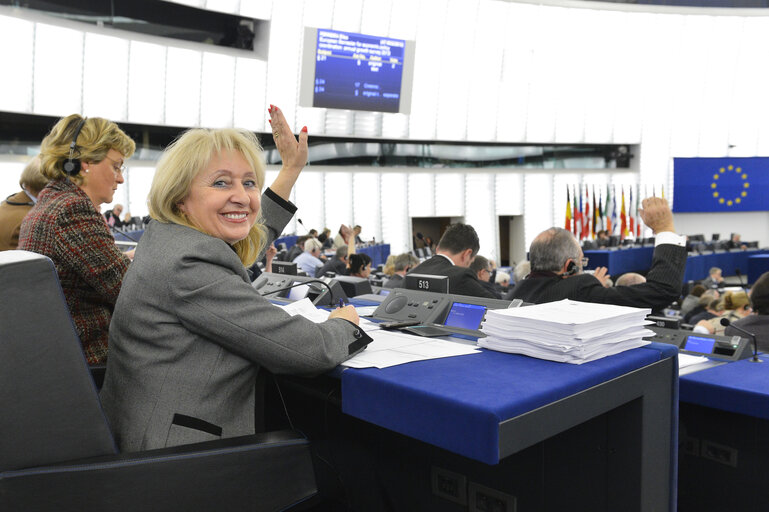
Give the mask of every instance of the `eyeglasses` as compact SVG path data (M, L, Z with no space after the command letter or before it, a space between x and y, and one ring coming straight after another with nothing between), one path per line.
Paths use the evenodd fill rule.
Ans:
M125 165L120 162L116 161L105 155L105 158L111 162L113 163L112 167L114 172L119 175L122 175L126 168Z
M581 260L581 265L583 268L587 266L588 264L589 258L587 257L582 257Z

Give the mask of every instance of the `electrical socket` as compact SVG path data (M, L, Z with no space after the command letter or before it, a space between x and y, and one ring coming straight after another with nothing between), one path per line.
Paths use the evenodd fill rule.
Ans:
M695 457L700 455L700 448L699 439L692 437L684 436L681 443L682 451L685 454L690 455Z
M515 512L517 507L517 501L516 497L481 485L471 481L468 486L468 492L469 512Z
M737 459L738 451L734 448L705 440L702 440L701 445L701 457L717 462L734 467L737 467Z
M431 476L432 490L433 494L440 497L457 503L463 505L467 505L467 480L465 476L436 466L431 466Z

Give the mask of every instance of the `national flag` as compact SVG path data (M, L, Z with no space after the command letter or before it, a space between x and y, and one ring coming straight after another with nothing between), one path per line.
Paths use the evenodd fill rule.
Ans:
M605 230L604 208L603 210L602 198L599 192L598 199L598 214L597 231ZM600 193L600 187L599 190Z
M619 225L617 221L618 217L617 206L618 208L616 197L617 199L616 188L613 188L613 193L612 208L611 217L612 229L611 234L613 235L618 234Z
M568 184L567 186L566 210L565 219L565 224L564 229L570 231L572 230L572 220L571 205Z
M611 194L610 187L611 186L607 185L606 199L605 206L605 228L609 235L613 234L612 233L612 223L611 219L612 203L612 199Z
M639 184L636 196L635 215L636 213L636 228L637 232L636 234L636 238L640 239L642 232L642 222L640 214L640 186ZM662 198L664 198L664 189Z
M633 195L633 187L631 184L629 192L628 215L628 226L629 235L635 238L636 231L635 228L635 217Z
M573 206L572 210L574 216L572 228L572 232L576 238L579 232L579 226L581 213L578 209L577 196L576 190L573 190L572 196Z
M623 239L627 236L627 221L625 204L625 200L624 187L622 190L621 208L620 217L621 222L620 223L620 238Z
M585 209L582 214L582 238L579 240L590 238L590 229L592 225L590 214L590 192L585 184Z
M591 227L591 239L594 239L598 230L597 222L598 216L596 204L595 186L593 184L592 193L592 205L593 213Z

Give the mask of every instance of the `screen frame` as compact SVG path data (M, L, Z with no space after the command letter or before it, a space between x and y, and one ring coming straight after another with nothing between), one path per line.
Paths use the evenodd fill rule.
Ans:
M299 103L301 107L313 108L314 93L318 27L305 27L302 48ZM403 39L405 43L399 108L397 113L368 110L353 110L353 112L365 112L391 114L410 114L413 88L415 53L416 46L414 40ZM359 35L371 37L388 37L396 40L396 36L380 36L355 32ZM321 29L338 32L349 32L330 28ZM337 109L322 107L332 111Z
M463 328L473 330L478 330L483 323L485 317L488 310L487 306L478 304L474 304L466 302L454 301L449 308L446 314L446 316L443 322L443 326L453 328ZM472 328L468 327L452 325L448 324L449 319L454 309L458 305L465 307L469 306L471 309L482 308L483 313L479 321L477 326Z

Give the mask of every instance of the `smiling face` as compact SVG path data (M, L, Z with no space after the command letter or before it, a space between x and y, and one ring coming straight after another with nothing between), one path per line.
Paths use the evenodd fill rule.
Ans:
M111 203L113 199L114 193L117 189L118 185L124 182L122 171L124 156L116 150L110 148L106 157L100 162L84 162L81 174L83 181L80 187L88 196L97 208L104 203Z
M236 151L224 151L214 155L206 168L200 171L193 181L188 195L178 206L191 223L203 231L228 243L233 244L247 237L251 228L255 224L260 207L260 192L256 174L242 154Z

